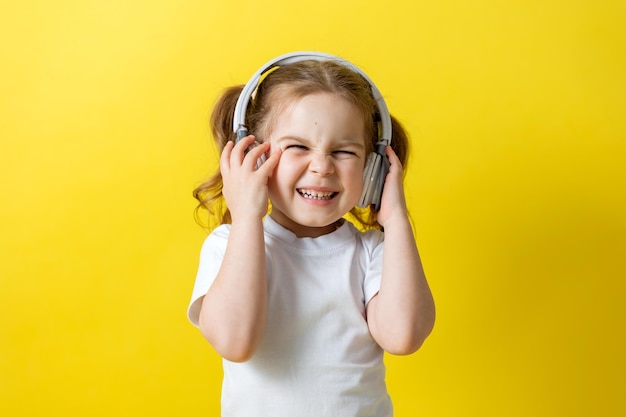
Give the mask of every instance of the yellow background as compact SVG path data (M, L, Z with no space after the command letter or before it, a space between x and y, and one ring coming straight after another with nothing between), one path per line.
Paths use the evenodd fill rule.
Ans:
M407 177L407 192L425 267L437 301L438 319L434 332L421 351L411 357L388 357L388 381L398 416L621 416L626 414L625 309L626 198L625 194L626 8L623 1L514 0L368 1L98 1L2 1L0 8L0 317L0 414L8 416L37 415L142 416L219 415L220 359L184 317L205 232L194 223L191 189L214 168L216 159L206 124L211 105L223 87L244 82L265 61L291 50L318 50L343 56L366 70L386 96L389 107L412 133L413 153Z

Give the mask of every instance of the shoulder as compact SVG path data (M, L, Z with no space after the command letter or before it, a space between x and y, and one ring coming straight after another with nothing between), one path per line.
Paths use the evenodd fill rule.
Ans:
M230 232L231 226L230 224L222 224L216 228L209 234L208 238L212 238L210 237L217 238L225 237L227 238Z
M204 252L212 250L216 248L221 248L225 249L225 247L228 241L231 226L228 224L223 224L214 229L205 239L203 243L201 251Z
M373 250L378 247L383 245L384 241L384 233L381 231L373 229L372 230L362 231L358 229L351 223L347 222L348 223L347 227L349 227L350 231L355 238L357 242L366 249Z

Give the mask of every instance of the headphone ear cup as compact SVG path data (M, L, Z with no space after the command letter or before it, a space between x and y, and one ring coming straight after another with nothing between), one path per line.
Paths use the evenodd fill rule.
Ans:
M379 211L381 203L382 193L384 184L390 165L386 155L375 152L372 152L369 156L364 170L363 183L363 191L358 204L359 207L365 208L373 204L375 211Z
M379 211L380 209L383 189L387 174L389 173L390 163L387 157L379 155L380 157L380 168L377 174L377 176L373 191L372 204L374 204L374 211Z
M365 167L363 177L363 189L361 197L357 205L364 208L368 207L372 203L376 188L378 175L380 168L380 155L374 152L369 154Z

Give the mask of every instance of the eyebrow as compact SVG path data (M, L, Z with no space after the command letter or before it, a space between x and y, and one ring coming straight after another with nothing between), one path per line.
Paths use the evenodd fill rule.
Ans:
M341 140L333 141L332 144L338 147L352 146L360 148L365 150L365 145L361 141L350 139ZM277 139L277 143L280 143L284 141L291 140L297 141L306 144L311 144L311 141L301 137L292 135L286 135L288 136L283 136Z

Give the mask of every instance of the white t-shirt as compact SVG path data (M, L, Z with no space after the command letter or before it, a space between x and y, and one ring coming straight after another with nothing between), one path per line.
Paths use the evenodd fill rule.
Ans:
M252 358L244 363L235 363L224 360L224 379L222 389L222 416L242 417L391 417L393 413L390 399L386 389L383 351L371 337L365 318L365 306L379 290L382 271L383 233L376 231L360 232L347 221L334 232L317 238L299 238L268 217L264 220L268 293L268 316L263 340ZM202 248L199 268L188 313L189 319L197 326L201 302L218 272L225 252L230 226L222 224L208 236Z

